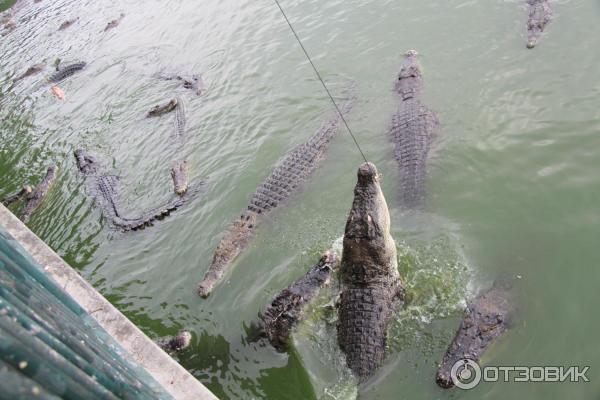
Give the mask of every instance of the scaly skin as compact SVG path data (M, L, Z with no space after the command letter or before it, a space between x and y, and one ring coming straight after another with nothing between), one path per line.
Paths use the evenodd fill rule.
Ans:
M444 389L454 386L451 376L451 369L456 362L466 359L477 361L484 353L506 330L514 310L510 301L511 295L510 285L503 283L495 283L491 289L481 294L469 304L467 314L463 320L439 367L436 377L437 384Z
M322 287L328 284L333 270L338 261L333 252L328 251L321 258L317 264L313 267L303 276L279 293L259 315L261 330L263 334L278 351L284 352L287 348L292 330L297 323L303 318L306 305L316 297Z
M174 186L174 190L176 194L181 196L187 191L188 187L188 179L189 167L187 161L183 161L178 163L173 167L171 171L171 175L173 182Z
M168 102L168 103L161 105L157 105L150 110L147 115L147 117L154 117L163 115L172 111L177 107L178 103L177 99L173 99Z
M48 78L49 82L56 83L60 82L68 77L73 75L84 68L87 64L84 62L78 62L67 66L59 70Z
M548 0L527 0L528 8L527 35L528 35L527 48L531 49L536 46L542 34L546 27L552 19L552 12Z
M185 110L185 106L182 100L178 98L176 101L175 113L174 122L175 135L179 138L183 138L185 133L186 123Z
M422 85L422 73L418 63L416 51L412 50L406 53L395 85L395 89L399 96L400 102L397 112L393 117L389 133L391 139L395 146L395 157L400 167L400 190L401 202L404 207L411 209L420 209L424 207L425 195L426 162L430 147L438 127L438 122L433 112L421 103L420 96Z
M396 246L390 234L390 219L387 205L379 184L379 178L376 167L370 163L365 163L358 169L358 181L354 191L354 201L347 221L343 243L343 251L340 270L341 290L337 331L340 348L345 353L347 365L357 378L362 382L369 378L383 363L386 346L386 331L393 312L403 294L403 290L397 267Z
M198 294L203 297L208 297L216 284L221 280L226 269L231 263L248 244L255 231L255 226L260 216L270 211L291 197L318 166L326 151L329 143L338 130L340 117L336 114L333 118L323 125L307 142L296 147L282 160L258 188L252 197L249 205L240 218L225 233L216 248L211 265L198 287ZM352 99L342 107L342 112L347 113L351 109Z
M41 204L49 191L56 178L58 167L54 166L48 167L47 173L45 177L42 181L27 197L27 202L24 207L21 213L20 218L24 223L28 222L33 212L35 212Z

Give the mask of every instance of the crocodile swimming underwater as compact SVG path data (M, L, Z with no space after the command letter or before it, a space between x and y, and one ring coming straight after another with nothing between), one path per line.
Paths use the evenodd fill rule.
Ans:
M423 83L422 72L418 62L418 53L412 49L406 53L395 86L395 90L399 97L400 103L392 121L389 131L390 138L394 144L395 148L394 153L400 169L400 179L401 201L404 206L410 209L419 209L424 206L425 194L426 162L431 145L439 125L436 116L419 100Z
M536 46L542 34L546 27L552 19L552 12L548 0L527 0L528 8L527 35L527 48L531 49Z
M176 196L170 200L164 205L144 212L139 216L133 218L124 216L120 212L116 200L116 187L118 183L118 177L112 175L104 174L99 172L99 164L96 159L88 154L82 149L76 149L74 154L78 168L84 175L94 178L95 183L92 187L92 192L102 199L103 205L102 209L105 216L117 227L125 231L137 230L142 229L147 226L152 226L154 221L163 219L172 212L180 208L196 197L203 187L204 181L198 184L190 187L183 195Z
M365 381L382 365L386 350L387 328L393 313L403 297L403 288L398 271L395 243L390 234L390 217L386 202L380 187L377 169L372 163L365 163L358 169L358 180L354 192L354 201L346 224L343 242L343 250L340 269L341 290L338 317L337 335L340 348L345 353L347 366L361 382Z
M328 147L329 143L338 130L340 118L337 113L329 121L322 125L316 133L306 142L293 149L275 168L257 189L252 197L248 206L239 219L232 224L226 231L219 242L214 253L212 262L198 287L198 294L203 297L209 296L215 285L221 280L226 269L242 250L246 247L253 236L260 217L275 208L288 199L296 192L301 184L316 170ZM350 112L352 100L348 100L342 107L342 113Z
M449 388L455 385L451 377L451 371L454 364L462 360L470 360L477 361L496 339L504 333L510 323L514 310L511 300L512 296L510 284L503 282L496 282L492 288L482 293L468 305L467 314L463 320L439 367L436 377L437 384L443 388Z
M175 73L166 73L162 72L157 74L157 78L164 80L177 80L182 82L184 88L193 90L196 95L201 95L205 89L205 85L203 80L201 76L196 74L186 75Z

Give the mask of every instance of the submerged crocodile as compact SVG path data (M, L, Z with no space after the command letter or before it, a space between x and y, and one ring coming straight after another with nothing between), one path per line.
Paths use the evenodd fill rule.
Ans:
M133 218L122 215L116 201L116 188L119 178L113 175L103 174L99 172L99 164L96 159L88 154L82 149L76 149L74 154L78 168L85 176L95 177L95 183L92 187L93 192L103 199L103 211L106 217L117 227L126 231L143 229L147 226L152 226L156 220L161 220L193 199L202 189L204 182L189 187L185 194L175 197L170 200L164 205L144 212L139 216Z
M477 361L494 341L506 330L514 311L511 301L511 289L510 284L503 282L496 282L492 288L482 293L469 304L467 314L463 320L439 367L436 378L436 382L440 387L447 388L455 386L451 376L452 366L462 360L470 360Z
M174 73L166 73L162 72L157 74L157 78L164 80L177 80L182 82L184 88L193 90L196 95L201 95L205 89L205 85L201 75L194 74L190 75L186 75Z
M261 334L266 337L269 341L278 351L282 352L286 350L292 330L297 323L302 319L305 306L316 297L322 287L328 284L333 270L338 261L334 252L328 251L321 258L317 264L313 267L303 276L279 293L259 315Z
M71 64L63 68L59 69L53 74L48 78L48 82L57 83L63 80L81 70L87 65L86 62L76 62L78 63Z
M125 16L125 14L121 13L119 17L119 18L113 20L107 23L106 27L104 28L104 32L106 32L111 29L116 28L121 22Z
M297 190L301 183L305 181L318 166L325 153L329 143L338 130L340 117L337 113L333 118L321 126L317 132L306 142L293 149L275 168L258 188L252 197L248 206L239 219L232 224L226 231L216 247L211 264L208 269L198 287L198 294L203 297L208 297L216 284L221 280L226 269L242 250L246 247L253 236L260 216L272 210L291 197ZM349 100L342 108L343 113L349 112L353 100Z
M535 47L547 25L552 20L552 12L548 0L527 0L528 8L527 35L527 48L531 49Z
M71 26L80 19L77 16L76 18L69 20L64 21L59 27L58 30L59 31L65 30Z
M354 201L346 224L340 270L341 289L337 330L339 346L345 354L348 367L361 382L366 380L383 364L386 348L386 331L393 312L403 297L403 288L398 271L395 243L390 234L390 217L386 202L380 187L377 169L372 163L365 163L358 169L358 180L354 192Z
M170 336L158 339L156 343L159 347L165 351L170 353L175 352L182 350L186 348L191 344L192 334L188 331L182 331L174 336Z
M415 50L406 52L395 86L395 90L399 96L400 102L398 109L393 117L389 133L391 139L395 146L395 156L400 168L400 187L402 204L409 209L418 209L423 208L425 197L426 162L431 144L438 127L437 117L420 101L420 95L423 83L421 69L417 60L418 54Z

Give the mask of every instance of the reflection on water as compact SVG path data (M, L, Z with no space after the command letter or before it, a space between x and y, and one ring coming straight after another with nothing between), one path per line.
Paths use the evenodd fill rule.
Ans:
M179 361L221 398L348 398L356 393L352 380L343 370L334 338L334 315L315 311L296 336L297 350L286 356L246 339L245 328L273 295L304 273L343 230L361 157L345 132L335 137L321 167L298 195L273 214L209 300L198 299L194 289L208 267L214 247L228 223L237 217L258 185L287 151L311 137L332 107L274 4L267 1L160 1L133 2L24 0L14 14L15 29L0 38L0 196L40 180L49 164L58 164L60 173L55 186L28 225L150 336L159 337L185 328L195 332L193 347L179 356ZM535 365L542 363L600 366L594 333L600 326L591 316L597 304L599 213L600 185L597 158L600 147L599 3L593 0L554 1L555 17L537 48L525 50L526 5L518 0L425 2L416 0L284 1L283 5L336 98L341 82L356 81L358 99L348 120L369 160L377 164L392 216L392 233L398 245L402 275L410 288L407 308L399 312L390 331L390 357L373 382L360 389L360 399L417 398L589 398L597 393L596 385L487 384L469 392L443 391L434 384L435 369L457 325L464 299L479 286L498 276L522 276L521 323L486 355L485 362L507 365ZM442 127L428 166L428 218L413 218L398 208L397 168L386 133L395 102L391 89L403 52L416 48L421 54L426 88L424 101L437 112ZM75 166L72 151L81 146L98 155L121 178L123 207L130 211L147 208L171 196L170 162L185 157L191 166L190 182L207 179L205 196L146 231L125 234L114 230L104 221ZM183 149L170 145L171 119L144 119L150 107L178 96L186 101L187 141ZM58 102L45 80L58 57L65 63L87 61L87 69L59 84L67 99ZM200 73L207 89L198 97L176 82L155 79L158 72ZM45 63L45 70L13 84L12 80L37 63ZM104 33L105 26L125 13L120 25ZM69 28L59 31L62 22L77 19Z

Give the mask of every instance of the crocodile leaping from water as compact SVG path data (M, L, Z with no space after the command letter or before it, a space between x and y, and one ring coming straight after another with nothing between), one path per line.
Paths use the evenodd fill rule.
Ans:
M527 0L528 8L527 35L527 48L531 49L535 47L547 25L552 20L552 12L548 0Z
M438 121L434 113L421 102L420 97L422 85L422 73L417 59L418 53L411 49L405 55L395 86L400 102L397 111L393 117L389 132L390 137L395 146L394 154L400 168L400 187L402 204L409 209L419 209L423 207L425 198L426 162L431 144L438 127Z
M203 297L208 297L215 286L222 278L226 269L237 256L248 244L255 232L256 225L261 215L267 213L292 196L303 181L305 181L318 166L320 161L323 157L330 141L338 130L340 117L337 113L333 118L320 127L318 131L306 142L293 149L276 167L258 188L252 197L248 206L239 219L228 228L219 242L214 253L212 262L198 287L198 294ZM349 100L342 108L343 113L349 112L353 100Z
M468 305L467 314L463 320L439 367L436 378L436 382L440 387L447 388L454 386L451 374L451 370L456 363L465 360L477 361L494 341L503 334L510 322L513 312L513 305L510 299L512 298L510 284L503 282L496 282L490 290L484 292Z
M152 226L156 220L161 220L193 199L199 193L203 186L204 182L189 187L186 192L171 199L163 206L152 209L143 213L139 216L134 218L123 216L119 210L116 200L116 188L118 181L118 177L111 175L100 173L100 169L98 161L82 149L76 149L74 154L78 168L84 175L95 178L95 183L92 187L92 191L102 199L103 205L103 212L108 219L117 227L125 231L137 230L142 229L147 226Z
M395 243L390 234L390 219L387 205L379 184L379 177L376 167L370 163L365 163L358 169L358 181L355 188L353 204L346 223L341 264L339 270L341 292L337 306L338 314L337 336L340 347L345 354L348 367L361 382L366 380L383 364L386 348L386 331L393 312L400 304L405 292L398 272ZM327 284L337 263L334 252L328 251L308 273L279 293L259 315L259 335L267 338L278 351L286 350L292 329L302 317L306 304L316 297L321 287ZM337 298L337 290L333 293Z
M398 271L395 243L390 234L390 217L386 202L380 187L377 169L372 163L365 163L358 169L358 180L354 192L354 201L346 224L340 270L341 289L337 332L340 347L345 354L348 367L361 382L366 380L383 364L386 348L387 328L393 312L403 297L403 288Z

